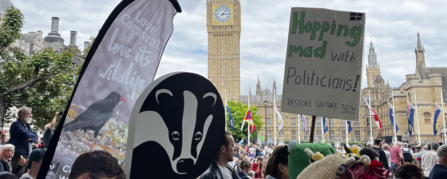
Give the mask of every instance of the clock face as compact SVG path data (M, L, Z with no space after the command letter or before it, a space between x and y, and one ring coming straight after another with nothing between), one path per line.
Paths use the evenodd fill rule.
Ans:
M231 15L231 10L226 6L220 6L218 7L217 7L214 14L217 21L222 22L222 23L228 21L230 19Z

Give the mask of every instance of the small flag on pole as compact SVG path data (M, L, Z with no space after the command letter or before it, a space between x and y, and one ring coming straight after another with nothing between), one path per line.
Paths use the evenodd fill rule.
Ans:
M351 125L351 121L347 121L348 127L348 133L350 134L352 130L353 130Z
M323 117L323 133L326 133L328 131L328 127L325 117Z

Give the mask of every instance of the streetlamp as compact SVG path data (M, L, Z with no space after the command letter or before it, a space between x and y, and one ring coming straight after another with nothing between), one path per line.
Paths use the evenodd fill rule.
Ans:
M267 100L263 100L265 101L263 102L265 107L265 137L264 141L267 141L267 117L266 108L268 104L268 101Z

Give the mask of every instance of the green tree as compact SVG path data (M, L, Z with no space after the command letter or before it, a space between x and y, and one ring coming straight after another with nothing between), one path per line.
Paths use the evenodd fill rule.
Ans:
M10 46L16 39L20 38L20 31L24 22L24 18L20 10L13 8L7 9L0 28L0 119L3 123L12 122L5 119L11 119L13 113L9 111L12 106L20 107L25 105L33 109L33 116L35 128L43 128L44 125L52 120L55 112L64 110L73 89L76 72L71 61L73 54L78 51L70 48L58 53L50 49L45 49L39 52L33 54L29 57L24 54L20 49Z
M240 129L244 118L248 108L248 104L243 104L240 102L228 101L228 105L232 114L233 119L234 123L234 131L231 131L230 123L228 121L227 124L227 130L232 133L235 141L237 143L242 139L247 139L247 135L248 129L247 124L246 122L242 131ZM261 120L262 116L258 115L257 114L258 108L253 106L251 106L251 110L254 121L256 128L254 132L250 134L250 141L254 141L252 140L257 136L258 132L264 124ZM227 119L229 119L228 114L227 115Z

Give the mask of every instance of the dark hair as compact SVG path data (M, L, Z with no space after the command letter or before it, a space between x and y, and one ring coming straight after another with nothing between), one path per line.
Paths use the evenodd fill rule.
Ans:
M247 159L243 159L239 165L240 168L243 169L245 168L243 167L250 167L251 169L251 164L249 160Z
M431 149L433 150L437 150L439 147L439 143L435 142L434 141L431 145Z
M288 156L289 154L287 145L283 145L285 146L277 146L272 153L272 154L269 159L264 172L264 176L270 175L271 176L276 178L277 179L281 179L281 174L278 166L280 163L286 166L288 166Z
M10 172L4 171L2 172L0 172L0 179L19 179L16 175Z
M361 156L362 155L367 155L371 160L378 159L379 155L379 153L378 153L374 150L370 148L364 148L359 152Z
M228 146L230 142L230 140L226 137L228 136L232 136L232 134L230 132L226 131L225 132L224 139L223 140L223 144L222 145L226 146L224 147L228 147Z
M383 141L382 140L381 138L375 138L374 143L374 145L381 145L379 144Z
M422 179L423 177L422 169L413 164L404 164L400 166L399 166L396 171L396 177L402 178L405 179L414 179L412 178Z
M93 179L97 176L99 176L116 177L116 179L125 179L126 177L116 158L115 158L109 153L105 151L94 151L92 152L87 152L82 154L77 158L73 164L69 177L70 179L78 177L85 173L90 173L88 174L93 175Z

